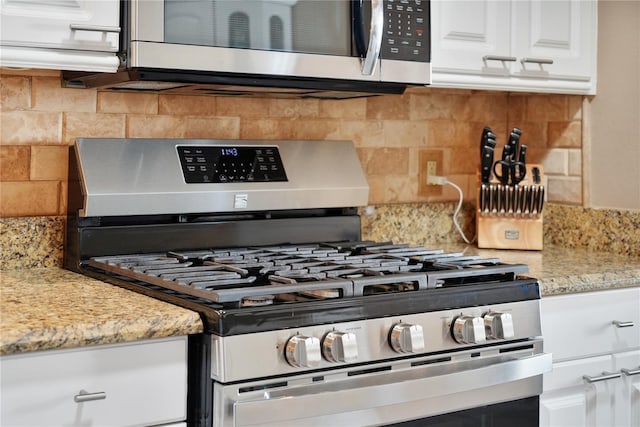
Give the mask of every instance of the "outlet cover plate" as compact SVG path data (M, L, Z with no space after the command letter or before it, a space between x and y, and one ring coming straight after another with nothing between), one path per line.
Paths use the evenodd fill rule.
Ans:
M444 155L443 150L433 149L423 149L419 151L419 181L418 192L420 196L440 196L443 192L443 187L440 185L431 185L427 184L427 168L428 162L432 161L436 162L436 176L443 176L443 163Z

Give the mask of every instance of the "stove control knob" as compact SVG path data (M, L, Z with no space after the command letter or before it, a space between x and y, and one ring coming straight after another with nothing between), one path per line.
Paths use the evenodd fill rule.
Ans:
M485 328L483 319L480 317L468 316L464 315L456 318L455 319L452 326L452 335L455 341L462 344L477 344L485 342L486 340Z
M483 316L485 328L485 332L488 339L509 339L514 337L514 331L512 315L509 313L490 311Z
M322 352L325 359L331 362L341 362L348 363L355 362L358 357L358 352L356 335L352 333L340 332L334 331L327 333L322 342Z
M295 367L314 367L318 365L321 359L320 342L319 338L297 335L292 337L287 341L285 351L285 358L289 364Z
M390 344L394 351L401 353L414 353L423 351L425 346L423 330L422 326L403 323L395 324L390 331L389 338Z

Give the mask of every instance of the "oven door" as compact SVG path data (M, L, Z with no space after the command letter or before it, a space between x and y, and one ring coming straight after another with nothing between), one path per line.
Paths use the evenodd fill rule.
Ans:
M214 384L214 424L224 426L255 426L372 426L411 422L415 425L458 426L461 417L474 426L493 426L514 425L514 416L520 426L538 425L538 397L542 390L542 374L551 370L551 355L533 352L521 346L514 350L484 349L362 366L311 375L232 385Z
M252 0L131 0L130 5L130 43L128 57L128 68L175 70L347 80L425 84L430 82L429 2L423 0L408 5L412 11L393 11L402 14L403 34L390 36L386 5L382 0L355 1L345 0L276 0L272 1ZM409 25L407 18L417 21Z

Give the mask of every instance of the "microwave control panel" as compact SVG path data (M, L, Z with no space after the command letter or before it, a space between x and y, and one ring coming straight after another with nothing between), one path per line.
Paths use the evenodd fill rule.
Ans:
M273 182L282 181L288 181L282 162L278 148L270 146L253 147L249 146L177 146L177 152L186 184L213 183Z
M429 0L384 0L385 18L385 26L381 55L381 59L430 62L430 30L429 26L430 20Z

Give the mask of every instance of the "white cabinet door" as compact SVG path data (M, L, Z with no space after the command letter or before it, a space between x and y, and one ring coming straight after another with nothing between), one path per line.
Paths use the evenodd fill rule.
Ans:
M640 350L635 350L613 355L614 369L622 374L616 389L615 402L615 426L620 427L637 427L640 423Z
M433 0L431 6L433 72L445 74L489 74L508 75L511 63L487 58L509 57L511 53L510 33L511 27L511 5L509 1L470 0L458 1Z
M169 339L91 348L38 352L7 356L0 358L1 369L0 426L42 426L46 425L71 426L130 426L153 425L184 421L186 417L187 370L187 337L179 337Z
M597 5L595 0L433 0L431 4L432 20L432 85L438 87L591 94L595 93L597 34Z
M115 52L118 50L119 30L119 0L2 0L2 20L1 37L3 45L33 47Z
M119 12L120 4L119 0L0 0L0 65L4 67L34 68L79 71L117 72L120 63L117 53L119 46Z
M540 427L595 426L613 426L614 416L612 402L617 379L599 380L604 372L610 372L613 368L611 356L601 356L558 363L554 363L552 372L544 376L543 384L544 390L540 400ZM585 380L584 376L589 376L594 382L590 383Z
M546 1L517 1L513 3L514 9L513 48L518 57L515 75L520 77L543 78L560 78L570 80L588 81L592 78L596 65L596 27L597 3L593 0L548 0Z

